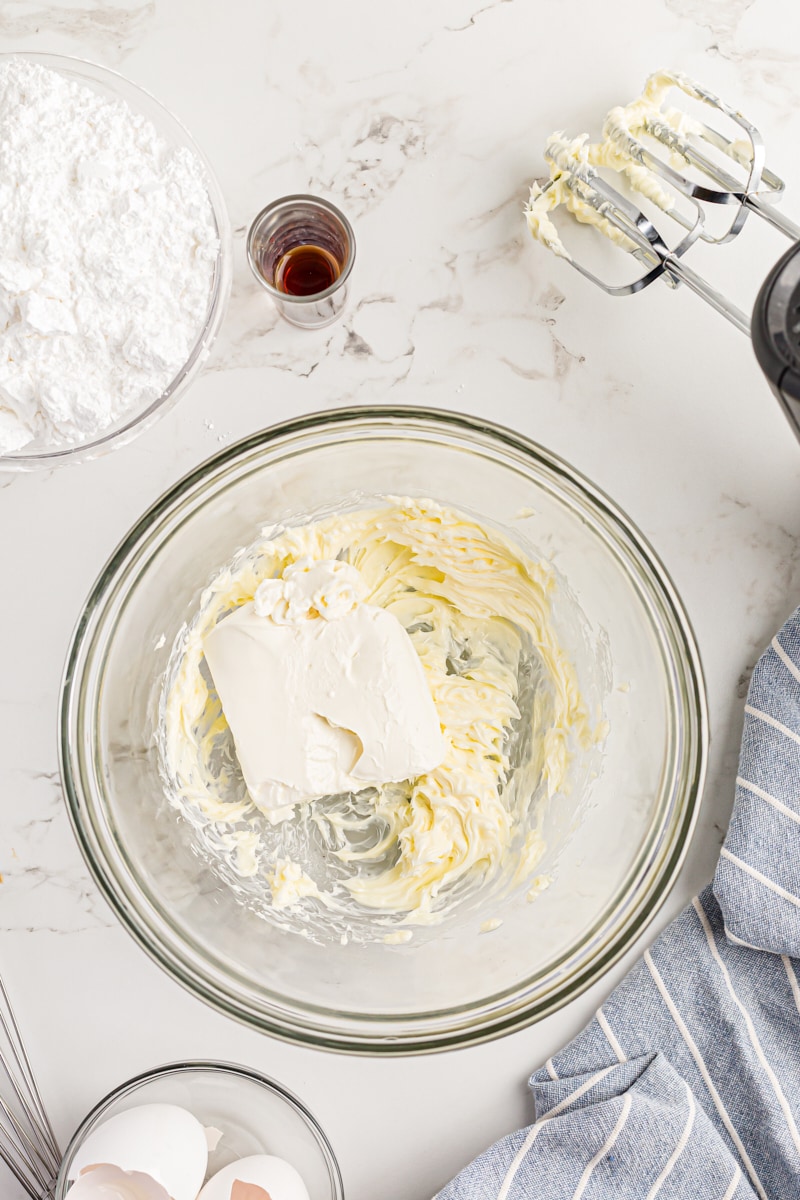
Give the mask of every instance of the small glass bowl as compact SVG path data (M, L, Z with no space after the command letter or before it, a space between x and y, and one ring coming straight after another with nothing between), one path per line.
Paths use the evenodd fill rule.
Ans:
M74 1133L63 1159L54 1191L54 1200L64 1200L68 1195L68 1174L77 1151L96 1127L114 1115L142 1104L157 1103L175 1104L188 1109L204 1126L218 1129L223 1134L216 1148L209 1153L207 1179L235 1160L254 1154L273 1154L291 1163L301 1174L312 1200L343 1200L344 1192L339 1166L330 1143L316 1119L295 1096L273 1080L246 1067L230 1063L202 1060L167 1064L137 1076L119 1086L96 1105Z
M272 299L281 315L290 323L300 328L317 329L328 326L340 316L346 304L349 280L356 254L355 234L349 221L337 207L322 198L304 194L284 196L268 205L253 220L247 236L247 258L253 276ZM305 244L321 248L329 253L340 265L339 275L327 288L309 295L297 295L280 290L274 283L274 271L282 256L292 249Z
M187 360L163 393L145 407L127 415L97 435L83 442L63 445L50 449L24 448L10 455L0 455L0 471L26 471L88 461L127 444L151 426L170 409L196 376L206 359L224 318L232 282L232 249L230 224L221 188L207 159L182 124L149 93L113 70L79 59L54 53L0 53L0 65L21 58L57 72L71 81L88 87L107 100L125 102L133 111L146 117L155 127L160 136L173 148L185 147L199 159L205 171L207 189L219 238L219 247L206 317Z

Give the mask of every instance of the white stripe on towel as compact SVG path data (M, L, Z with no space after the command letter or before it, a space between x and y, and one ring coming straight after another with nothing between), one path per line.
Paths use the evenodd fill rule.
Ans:
M625 1063L627 1060L618 1041L615 1037L601 1006L596 1015L597 1021L611 1048L618 1058L619 1063Z
M497 1196L496 1200L505 1200L518 1170L536 1138L543 1127L543 1122L536 1122L531 1128L510 1165Z
M768 1200L766 1192L760 1182L743 1144L732 1123L708 1071L701 1054L653 962L649 948L644 954L644 960L663 999L696 1064L728 1133L746 1167L751 1181L762 1200Z
M800 988L790 960L786 955L782 955L781 957L790 985L795 1004L800 1015Z
M583 1095L592 1088L616 1068L612 1066L603 1069L592 1076L579 1087L550 1110L538 1123L541 1124L560 1114L565 1109L571 1105L574 1101Z
M760 947L746 941L738 937L731 932L726 925L723 925L724 932L728 940L734 944L748 949L763 952L763 947Z
M722 1200L733 1200L742 1176L740 1167L737 1164L731 1183Z
M776 653L781 660L793 676L800 682L800 669L788 655L779 642L776 635L772 640L771 644Z
M720 855L728 860L769 889L800 908L800 898L788 891L753 867L736 856L723 846Z
M496 1200L505 1200L518 1170L533 1143L541 1130L549 1120L558 1115L576 1099L588 1091L616 1068L612 1066L599 1071L563 1100L532 1126L514 1158L511 1163L507 1173L497 1194Z
M600 1148L587 1165L580 1179L572 1200L580 1200L588 1184L594 1169L597 1165L609 1152L615 1143L625 1124L632 1105L632 1097L629 1092L625 1097L621 1114L615 1126L604 1145Z
M696 1104L690 1088L686 1085L689 1108L689 1115L681 1137L672 1153L648 1194L645 1200L654 1200L666 1178L670 1174L687 1143L693 1126L696 1113Z
M745 705L744 711L749 714L766 723L773 727L800 745L800 735L781 723L777 719L766 713L749 705Z
M800 825L800 815L791 808L756 785L746 780L741 777L737 776L736 781L737 785L747 790L765 801Z
M704 931L712 956L719 967L725 981L728 992L741 1013L753 1048L760 1063L771 1084L788 1126L796 1150L800 1153L800 1132L797 1128L792 1111L775 1074L767 1059L757 1035L751 1016L734 989L730 974L719 952L710 923L699 899L695 897L693 905Z

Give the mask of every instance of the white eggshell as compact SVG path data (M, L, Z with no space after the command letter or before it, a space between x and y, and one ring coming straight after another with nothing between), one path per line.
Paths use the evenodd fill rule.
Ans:
M78 1149L70 1167L69 1178L74 1181L86 1168L99 1164L110 1164L130 1172L139 1172L150 1176L165 1189L172 1200L196 1200L207 1169L208 1150L205 1129L193 1115L181 1107L168 1104L149 1104L135 1107L111 1117L92 1132Z
M116 1166L105 1164L88 1170L72 1183L69 1193L70 1200L171 1200L165 1188L148 1175L137 1172L127 1172Z
M268 1155L254 1155L236 1161L223 1168L210 1179L203 1188L197 1200L230 1200L234 1182L248 1183L264 1189L272 1200L309 1200L309 1194L301 1176L291 1164L277 1157Z

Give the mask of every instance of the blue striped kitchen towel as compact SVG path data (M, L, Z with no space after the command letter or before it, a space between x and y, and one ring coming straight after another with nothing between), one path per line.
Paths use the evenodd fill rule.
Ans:
M800 607L779 632L756 666L749 688L733 815L714 880L662 934L596 1014L587 1029L531 1076L536 1122L493 1145L440 1192L437 1200L698 1200L798 1200L800 1196Z

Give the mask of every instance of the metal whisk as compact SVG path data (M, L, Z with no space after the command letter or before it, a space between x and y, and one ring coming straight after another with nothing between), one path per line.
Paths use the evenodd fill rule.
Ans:
M674 288L682 282L752 339L758 360L796 433L800 439L800 227L772 206L784 191L783 181L766 167L764 145L756 126L710 91L675 71L651 75L641 99L626 107L612 109L605 120L603 142L592 145L586 137L570 142L561 135L552 136L544 151L552 176L543 187L534 185L526 212L533 235L609 295L631 295L660 278ZM796 243L775 265L760 290L751 319L688 264L684 257L697 240L720 244L739 235L751 211ZM643 268L632 281L620 284L605 279L575 258L563 243L548 214L562 206L636 260ZM663 102L673 89L734 121L741 136L728 138L703 120ZM707 228L705 205L733 205L733 219L723 234L714 236ZM671 245L662 218L675 221L680 238ZM607 175L616 174L628 196L608 181ZM648 202L649 217L639 206L638 196Z
M0 978L0 1155L32 1200L45 1200L52 1196L61 1160L61 1155L51 1125L44 1109L39 1091L4 984Z

